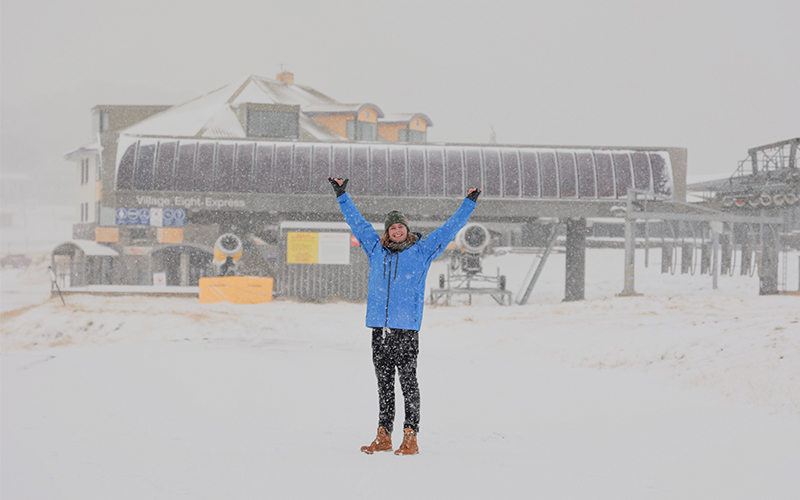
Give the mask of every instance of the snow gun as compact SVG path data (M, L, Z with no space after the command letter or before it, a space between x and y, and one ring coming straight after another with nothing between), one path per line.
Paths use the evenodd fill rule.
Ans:
M220 236L216 241L214 248L214 263L218 270L218 276L231 276L235 275L238 267L238 262L241 257L243 249L243 245L241 239L232 233L227 233Z
M450 262L446 269L447 274L439 274L439 288L431 289L431 301L435 303L442 300L448 305L455 295L467 295L471 304L473 295L489 295L500 305L511 305L512 295L506 288L506 276L500 274L499 267L495 276L491 276L482 274L482 258L492 242L491 234L488 228L478 223L470 223L459 231L454 240L454 248L450 255Z
M464 272L468 274L476 274L482 272L481 261L481 255L487 248L491 241L491 235L488 229L484 226L478 223L470 223L460 230L455 237L455 245L461 252L459 265Z

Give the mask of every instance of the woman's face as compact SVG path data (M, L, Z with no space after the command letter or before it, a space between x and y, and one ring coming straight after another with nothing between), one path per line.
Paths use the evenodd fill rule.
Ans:
M405 225L401 223L397 223L390 226L388 230L389 236L391 241L398 243L405 241L407 234L407 229Z

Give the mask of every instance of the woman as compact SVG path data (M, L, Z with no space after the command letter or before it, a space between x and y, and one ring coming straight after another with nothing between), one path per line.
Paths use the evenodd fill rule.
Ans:
M377 437L370 445L361 447L361 451L372 455L375 451L392 451L391 436L395 415L394 370L398 371L405 403L404 439L402 445L395 451L395 455L411 455L419 453L416 437L419 430L419 414L420 398L416 374L420 328L424 302L426 277L432 261L441 254L468 220L474 209L481 189L470 189L464 201L447 222L424 238L420 234L409 232L408 222L402 212L395 210L388 213L384 225L384 234L380 237L371 224L364 219L346 192L349 179L329 178L345 219L369 259L369 272L366 326L372 328L372 343L373 361L378 382L379 416Z

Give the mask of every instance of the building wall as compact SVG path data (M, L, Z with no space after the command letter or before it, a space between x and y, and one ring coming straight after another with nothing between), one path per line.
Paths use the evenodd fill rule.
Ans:
M354 118L354 114L332 114L328 115L314 115L313 118L321 124L342 137L347 138L347 133L346 135L347 128L346 124L348 120L352 120Z
M113 226L115 223L115 211L116 205L114 191L118 135L117 131L100 134L100 143L102 152L99 159L101 172L100 188L101 200L101 213L98 221L100 226Z
M75 161L76 184L78 185L77 194L77 202L78 206L76 211L79 223L92 223L96 221L97 214L96 209L96 201L98 201L98 187L99 183L97 176L98 156L92 155L79 157Z
M375 109L367 107L369 108L362 109L358 114L358 121L373 123L377 123L377 113Z
M378 133L379 137L391 142L398 142L399 138L398 134L398 130L406 128L407 124L401 123L378 123Z
M98 105L93 108L93 132L98 135L101 131L100 128L102 119L101 114L106 112L108 116L107 121L108 128L102 132L118 130L128 127L153 115L170 108L171 106L162 105L156 106L138 105Z
M340 113L336 114L326 114L314 115L313 118L319 123L331 130L338 135L347 138L347 122L356 119L356 115L348 113ZM362 122L377 123L378 118L377 111L373 108L367 107L359 112L357 116L357 120Z
M427 124L425 120L421 118L417 118L407 123L378 123L378 135L385 140L392 142L398 142L399 140L398 130L408 129L423 132L427 132Z
M421 118L417 118L413 120L412 120L409 125L409 129L414 130L425 132L427 129L427 125L426 121Z

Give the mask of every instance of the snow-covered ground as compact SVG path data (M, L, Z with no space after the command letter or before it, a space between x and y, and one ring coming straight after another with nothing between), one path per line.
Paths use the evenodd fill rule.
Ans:
M637 252L636 297L615 297L622 290L623 251L588 250L586 301L564 303L564 255L553 255L527 306L500 307L488 298L476 298L473 305L427 306L422 330L419 369L422 409L419 456L365 455L357 450L375 437L377 398L363 303L308 304L282 300L260 305L204 304L185 298L67 296L67 305L49 297L45 255L26 271L2 270L2 499L49 499L388 498L795 499L800 487L800 296L759 296L757 277L720 277L719 290L712 290L710 276L660 275L658 250L651 253L651 268L643 267L644 252ZM507 255L486 260L484 270L492 275L498 265L515 293L530 265L531 255ZM797 290L797 253L789 254L789 289ZM395 444L401 440L402 405L399 399ZM437 262L428 277L433 287L443 265Z

